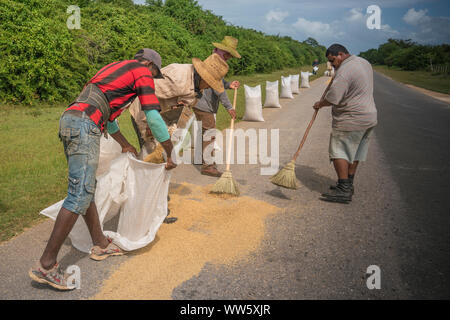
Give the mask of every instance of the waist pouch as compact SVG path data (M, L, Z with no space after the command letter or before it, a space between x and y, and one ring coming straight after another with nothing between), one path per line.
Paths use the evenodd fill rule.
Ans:
M88 84L82 91L75 101L71 104L80 103L85 103L93 106L99 110L102 114L103 121L105 122L109 119L111 112L111 108L109 107L109 103L104 94L95 84Z

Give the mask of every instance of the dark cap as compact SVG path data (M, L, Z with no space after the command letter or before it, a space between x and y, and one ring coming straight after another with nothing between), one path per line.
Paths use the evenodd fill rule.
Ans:
M159 74L154 78L163 78L161 71L161 56L154 50L147 48L145 48L140 50L135 54L134 59L141 58L145 59L153 63L157 68L159 72Z

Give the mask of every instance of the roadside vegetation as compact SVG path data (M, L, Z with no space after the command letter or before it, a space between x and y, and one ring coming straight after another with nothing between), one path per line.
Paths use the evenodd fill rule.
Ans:
M422 45L415 43L410 40L403 40L389 39L387 42L379 46L378 49L372 49L360 53L360 56L366 59L374 65L374 69L398 81L408 84L410 84L430 90L443 93L450 94L450 44L433 45Z
M389 77L397 81L407 84L409 84L429 90L446 94L450 94L450 79L449 75L441 74L438 73L434 74L427 71L404 71L397 68L390 68L386 66L377 65L373 67L375 71L380 72Z
M324 62L325 47L319 45L316 40L310 38L300 42L288 37L267 35L261 32L232 25L202 7L195 0L185 0L147 1L147 5L136 5L130 0L80 0L76 2L80 9L80 19L81 29L68 29L67 20L73 13L67 13L68 6L75 4L70 0L1 0L0 5L0 65L0 103L35 105L46 103L68 102L74 99L88 79L94 75L101 67L114 61L129 59L140 49L146 47L153 48L161 54L163 66L173 63L190 63L193 56L204 60L213 50L212 42L220 42L226 34L239 39L238 50L243 58L231 60L229 75L247 75L257 73L268 73L286 68L298 67L311 64L314 59Z

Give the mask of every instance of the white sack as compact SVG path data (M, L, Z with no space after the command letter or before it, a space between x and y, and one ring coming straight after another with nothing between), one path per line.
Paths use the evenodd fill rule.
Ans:
M301 72L301 88L310 88L309 80L310 72Z
M278 80L274 81L275 82L266 81L266 96L265 100L264 107L270 107L281 108L280 102L279 101L279 97L278 90L279 84Z
M262 113L261 90L261 86L259 85L255 87L250 87L244 84L245 92L245 112L243 120L248 121L256 121L263 122L264 120Z
M280 97L282 98L286 98L293 99L291 83L291 76L285 77L281 76L281 93Z
M299 88L299 74L295 74L297 75L290 75L291 77L291 90L293 94L298 94L300 93Z
M106 139L102 136L100 144L100 152L99 167L104 173L97 176L97 184L95 196L95 201L98 211L100 223L104 233L112 238L117 245L127 251L135 250L144 247L152 242L159 228L167 214L167 197L170 178L170 172L165 170L165 164L156 164L144 162L137 159L130 153L121 153L121 148L113 138ZM83 218L79 217L69 236L74 247L81 251L88 253L93 244L87 227ZM62 205L63 200L45 209L40 213L55 220ZM117 230L104 230L104 224L118 214L120 215Z

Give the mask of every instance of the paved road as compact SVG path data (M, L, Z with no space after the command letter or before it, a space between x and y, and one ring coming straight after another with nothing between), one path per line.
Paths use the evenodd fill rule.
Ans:
M322 109L298 161L297 174L302 186L298 191L287 191L274 187L258 174L258 167L233 167L233 175L242 179L247 186L246 193L284 208L285 212L267 221L268 232L261 251L249 262L233 268L206 266L202 273L174 290L173 298L204 299L250 298L265 299L369 299L450 298L450 204L448 199L450 179L449 165L450 147L450 106L415 91L375 73L375 95L379 113L379 125L372 143L367 162L361 166L356 179L356 194L351 205L330 204L319 201L318 197L335 179L334 171L327 161L327 147L331 120L329 111ZM265 115L266 122L255 127L282 128L280 135L280 153L283 163L287 162L294 151L312 114L311 103L324 90L325 84L321 79L320 84L302 93L296 100L283 106L285 115L276 111ZM382 275L382 290L367 290L365 270L371 265L380 266ZM242 128L254 127L255 124L245 123Z
M260 165L232 166L233 175L241 185L243 194L271 203L283 209L281 213L271 216L266 222L266 232L260 248L247 259L231 267L207 263L199 274L173 289L173 299L325 299L450 298L450 237L448 231L450 226L448 193L450 181L449 167L450 145L450 106L375 74L375 96L379 114L379 123L372 141L367 162L360 167L355 183L356 192L352 204L345 205L322 202L317 198L335 179L335 172L326 158L331 118L328 110L321 110L297 163L296 172L301 184L299 190L286 190L273 186L266 177L259 174ZM63 265L78 264L83 271L82 290L61 293L31 282L26 274L31 260L38 258L50 233L52 222L45 222L0 247L0 299L87 299L98 291L103 280L129 257L117 257L97 264L66 244L61 254ZM241 122L238 128L280 128L280 160L282 165L287 162L296 148L313 112L311 104L319 98L325 87L327 79L322 78L313 82L311 88L304 90L293 100L282 100L283 110L264 110L265 123ZM381 267L381 290L368 290L366 284L366 270L371 264ZM177 168L171 182L180 183L199 176L195 166L187 165ZM201 185L214 183L217 179L202 176L194 182Z

